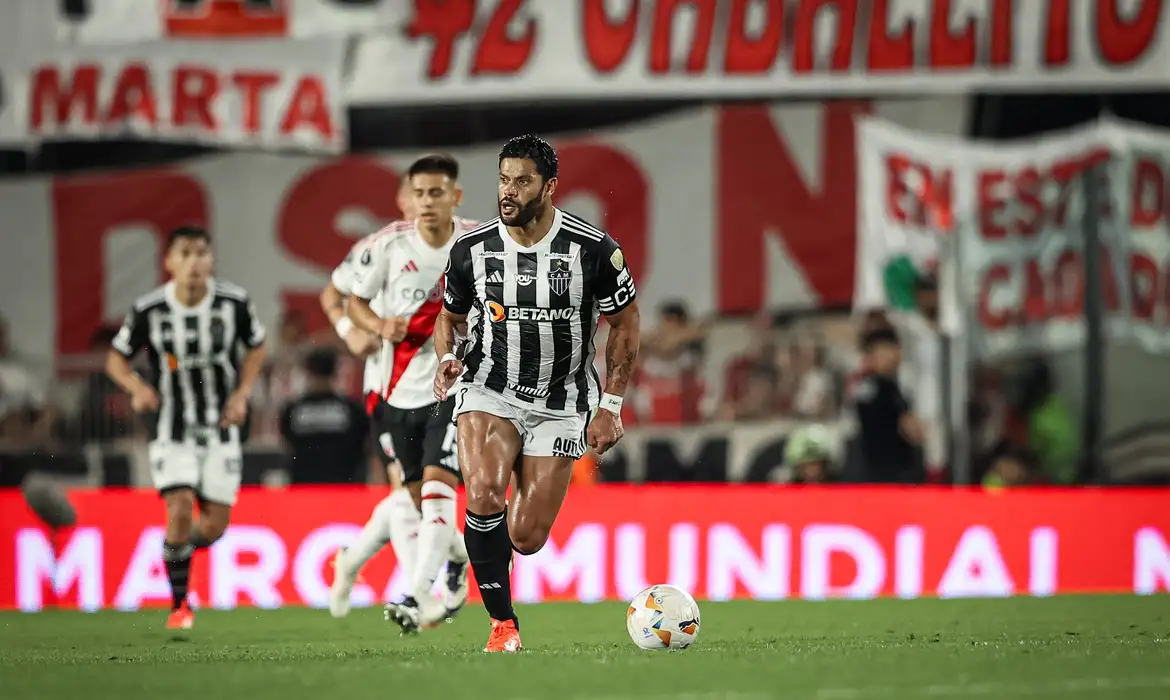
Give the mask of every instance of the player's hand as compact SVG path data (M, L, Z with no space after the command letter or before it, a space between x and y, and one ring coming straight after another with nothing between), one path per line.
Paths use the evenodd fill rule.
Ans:
M596 414L590 423L587 430L587 444L599 455L603 454L617 443L624 436L624 429L620 416L606 409L602 408L597 410Z
M463 370L463 366L461 361L457 359L451 359L439 364L434 381L434 392L435 398L439 401L445 401L450 390L462 374Z
M379 331L379 335L383 338L395 343L401 342L405 338L408 325L407 319L400 316L394 316L383 319Z
M140 414L149 413L159 410L159 398L155 390L149 386L144 385L131 392L131 406L133 411Z
M248 404L248 398L247 394L241 391L237 390L230 395L223 408L221 419L221 427L226 428L233 425L239 425L243 423L247 416Z
M364 358L376 353L381 347L381 338L356 327L349 330L345 339L345 343L348 350L355 356Z

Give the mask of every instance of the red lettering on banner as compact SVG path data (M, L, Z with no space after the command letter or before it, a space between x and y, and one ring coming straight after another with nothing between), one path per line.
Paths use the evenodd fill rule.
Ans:
M869 112L869 103L835 102L825 105L822 131L819 188L815 193L805 181L802 170L777 131L767 108L730 106L719 109L717 179L719 190L719 228L718 239L719 309L724 312L755 311L765 305L767 262L765 238L769 230L781 235L785 247L802 270L809 286L823 304L847 304L852 296L853 256L841 256L840 250L853 250L856 242L854 119Z
M209 207L205 190L197 179L175 171L143 171L95 178L58 178L53 181L52 198L55 227L54 249L56 257L56 348L58 354L88 353L91 335L103 323L105 278L103 239L113 228L128 225L146 225L162 239L175 227L186 224L207 225Z
M931 66L942 68L970 67L975 64L976 52L976 28L977 22L974 17L968 16L961 32L954 34L951 29L951 14L952 4L951 0L936 0L932 11L930 30L930 45L929 58Z
M432 79L445 78L451 69L456 41L465 33L471 30L475 20L476 6L475 0L414 0L414 12L411 20L407 27L407 36L413 39L430 38L433 43L427 74Z
M290 256L320 271L329 272L342 260L356 241L336 228L339 216L347 210L360 209L381 221L391 221L402 217L392 193L398 192L399 177L394 171L374 160L354 157L330 162L310 169L291 185L284 197L277 221L278 238L282 246ZM286 290L282 292L282 308L305 311L312 332L326 325L318 300L320 289L302 291Z
M289 108L281 122L280 127L281 134L292 134L306 127L330 140L335 136L336 128L329 107L325 88L321 80L312 76L306 76L299 79L294 89Z
M563 199L580 193L595 198L602 206L602 219L594 223L604 229L621 245L628 264L636 282L647 267L648 235L653 225L650 214L649 179L636 162L624 153L607 145L590 143L558 145L561 166L557 196Z
M1044 42L1044 62L1046 66L1051 67L1064 66L1069 62L1071 54L1071 29L1069 0L1049 0L1046 18L1046 30Z
M245 132L249 134L256 134L261 128L261 106L264 91L277 85L281 78L276 72L239 72L232 76L232 81L240 91L242 99L242 106L243 110L242 123Z
M793 68L796 73L805 73L813 71L815 67L816 21L819 11L826 6L834 6L837 11L836 33L830 69L835 72L849 70L852 59L857 13L857 0L802 0L797 8L794 36ZM878 0L879 4L884 0Z
M876 72L897 71L908 71L914 67L914 34L916 27L916 21L907 18L895 37L890 34L890 0L875 0L871 14L868 52L867 57L869 69Z
M728 21L727 39L725 43L725 56L724 69L726 73L734 75L755 74L767 72L773 65L778 54L784 31L784 0L766 0L764 28L760 31L754 32L755 38L749 36L748 26L748 12L754 6L759 11L759 3L752 0L732 0Z
M776 64L787 32L790 28L790 71L798 76L819 72L879 74L933 72L941 76L958 71L975 70L980 59L995 69L1012 67L1020 10L1018 0L989 0L978 10L953 0L924 3L911 12L891 0L871 0L866 18L868 29L864 57L855 60L858 25L863 19L860 0L730 0L725 23L720 21L718 0L660 0L652 4L631 0L615 15L604 0L581 0L581 12L573 26L590 67L601 76L627 69L653 77L708 74L757 75L786 69ZM523 8L523 0L496 0L483 31L477 32L476 15L478 4L473 0L414 0L414 12L406 33L413 39L428 39L432 45L426 74L435 81L452 74L456 48L463 39L475 42L474 59L464 70L468 75L519 75L531 66L542 17L537 13L525 18L522 31L509 30ZM1162 17L1161 0L1143 0L1139 10L1125 15L1114 0L1100 0L1090 29L1100 60L1112 66L1132 64L1145 58L1154 47ZM1045 0L1039 25L1019 24L1037 35L1045 67L1060 69L1072 65L1071 3L1067 0ZM641 40L649 60L646 67L629 65L634 47ZM683 39L674 30L676 17L688 12L692 31ZM712 66L711 46L724 46L722 66ZM834 30L831 38L817 32L831 17ZM673 57L685 54L686 59L676 64Z
M1052 320L1075 320L1083 315L1085 292L1084 262L1080 251L1071 248L1059 251L1054 259L1041 260L1033 257L1011 263L1004 261L994 263L982 272L976 302L979 323L989 331L1001 331L1013 326L1041 323ZM1132 256L1129 262L1134 316L1148 320L1153 317L1160 294L1164 293L1164 277L1156 262L1139 253ZM1106 250L1102 250L1101 269L1101 288L1106 309L1115 312L1120 308L1120 291L1111 256ZM1139 277L1146 282L1138 283Z
M1133 175L1131 210L1131 226L1142 228L1170 224L1170 184L1165 176L1163 166L1158 157L1150 154L1137 154Z
M68 75L49 65L35 70L31 83L30 126L34 133L58 129L103 127L114 128L127 123L144 122L150 129L197 126L214 133L220 126L215 118L215 100L221 96L221 86L231 84L238 90L243 104L243 128L248 135L260 132L266 119L263 109L265 91L275 88L283 78L276 72L239 71L220 75L206 67L183 65L176 67L172 74L152 75L146 63L131 62L125 65L113 77L113 89L107 97L99 91L103 82L100 66L78 65ZM317 76L300 76L294 86L288 105L278 117L282 135L306 127L324 139L332 139L336 133L324 85ZM168 124L159 124L157 93L168 86L158 80L168 81L173 104Z
M1141 9L1136 13L1129 13L1132 18L1128 20L1123 17L1117 6L1116 0L1104 0L1097 3L1096 21L1093 26L1101 56L1107 62L1114 65L1129 64L1141 59L1150 48L1158 29L1164 4L1163 0L1142 0Z
M126 66L118 77L117 83L114 89L114 95L104 119L105 123L116 124L134 118L144 120L152 126L157 125L157 104L151 85L149 70L145 64L135 63Z
M1106 151L1095 152L1055 162L1046 171L1031 166L1014 173L994 170L980 172L977 179L977 205L980 234L987 240L1001 240L1009 236L1031 237L1046 226L1062 227L1066 224L1069 200L1074 187L1080 186L1077 176L1089 165L1109 157Z
M617 70L623 63L636 37L639 13L641 9L640 0L633 0L624 18L619 21L611 20L606 7L606 0L585 0L582 4L582 28L587 59L596 71L607 74Z
M32 94L30 123L33 129L40 129L46 122L67 123L75 118L74 110L79 107L82 112L80 119L88 123L95 123L98 117L98 84L101 67L91 64L82 64L75 67L69 77L63 76L55 66L45 66L35 70L32 82Z
M212 70L206 67L181 65L176 68L175 80L173 88L172 123L177 127L182 128L194 126L209 131L215 131L216 121L212 111L213 103L219 92L219 76Z
M480 39L476 51L472 71L472 75L506 75L518 73L527 63L535 46L537 35L537 24L535 19L530 18L525 21L523 31L518 37L514 38L511 25L526 0L499 0L499 3Z
M694 29L685 65L685 73L690 74L700 74L707 70L709 53L716 20L716 0L658 0L655 5L649 52L649 68L651 73L662 74L673 73L672 57L673 19L680 5L692 9L694 16Z
M941 231L950 231L953 225L953 173L949 169L939 172L933 171L928 164L914 161L900 154L891 154L886 157L887 182L886 203L887 212L891 219L901 224L923 228L931 228Z
M263 2L232 0L202 0L194 3L160 2L164 8L167 36L174 38L195 38L199 39L285 37L288 30L288 11L286 0L270 0Z

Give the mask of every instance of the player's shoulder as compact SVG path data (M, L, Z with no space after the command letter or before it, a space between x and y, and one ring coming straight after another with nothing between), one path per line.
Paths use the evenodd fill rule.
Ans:
M561 231L569 238L580 245L588 252L608 255L620 245L605 231L582 218L562 209L561 214Z
M248 303L249 297L247 290L243 287L230 281L219 278L214 278L214 296L218 299L226 299L238 303Z
M459 231L451 247L453 252L466 253L472 247L490 238L499 236L498 226L499 218L480 223ZM476 223L469 220L462 220L472 224Z
M163 284L136 298L133 303L133 310L140 314L148 312L154 309L168 305L167 285Z
M370 250L383 249L406 239L415 232L417 226L415 220L403 220L393 221L362 239L355 245L355 250Z
M478 220L457 216L453 218L455 234L457 238L463 234L474 230L482 226L485 222Z

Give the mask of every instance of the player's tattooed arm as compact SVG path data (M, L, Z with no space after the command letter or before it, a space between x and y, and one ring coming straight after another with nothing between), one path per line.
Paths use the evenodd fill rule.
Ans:
M617 396L624 396L634 370L640 347L640 314L637 303L633 302L617 313L605 317L610 326L606 347L606 372L605 393Z
M460 339L466 337L467 327L467 314L457 314L444 307L438 315L435 326L433 336L436 355L441 359L449 353L460 356Z
M382 319L371 307L369 299L365 299L359 296L351 296L348 301L347 312L349 317L357 327L376 335L380 335Z

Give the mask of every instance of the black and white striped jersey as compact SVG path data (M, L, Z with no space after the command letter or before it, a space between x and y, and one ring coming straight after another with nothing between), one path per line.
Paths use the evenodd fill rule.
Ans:
M172 281L140 297L134 304L112 344L114 350L131 359L141 349L146 349L150 367L149 380L159 394L160 406L156 421L149 421L152 441L192 444L212 440L231 442L239 441L239 428L219 429L220 413L227 399L237 386L240 364L245 350L261 346L265 337L265 330L246 291L241 287L222 280L214 279L208 281L208 293L200 303L192 307L183 306L176 298Z
M464 382L499 393L513 404L560 414L586 413L596 407L600 399L600 387L594 364L594 336L600 314L615 315L635 301L635 286L620 247L609 235L580 218L558 209L550 232L537 244L527 248L517 244L497 218L459 237L452 247L445 276L444 305L452 313L469 315L470 344L464 356Z

